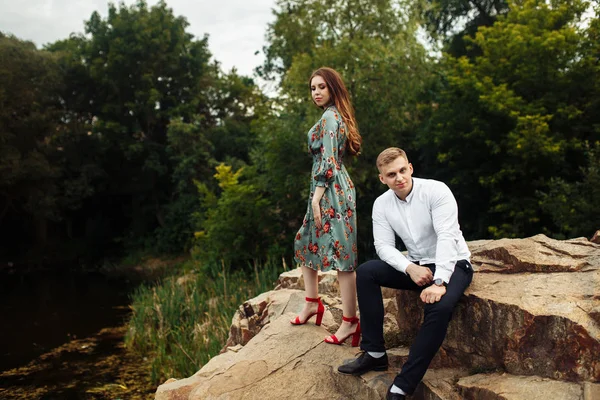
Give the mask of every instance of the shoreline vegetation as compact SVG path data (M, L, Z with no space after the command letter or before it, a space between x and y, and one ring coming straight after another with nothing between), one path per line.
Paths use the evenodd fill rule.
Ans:
M102 268L92 271L113 279L124 279L133 284L129 304L122 306L130 309L130 313L120 326L107 326L87 337L75 338L18 367L0 371L0 397L10 399L31 396L84 396L91 399L108 399L119 398L146 399L153 398L157 386L170 378L180 379L192 375L221 350L227 340L232 318L236 310L243 302L264 292L272 290L277 277L286 269L285 262L272 260L263 263L255 262L243 268L234 268L226 263L207 264L183 255L153 255L147 252L134 252L118 262L105 262Z
M212 357L218 354L227 340L232 317L236 309L245 301L267 291L271 290L280 273L286 269L285 264L271 260L261 264L257 262L242 269L233 269L224 262L204 268L196 261L192 259L183 263L179 273L165 278L152 285L144 284L138 287L131 296L131 314L128 331L125 337L125 346L135 354L148 360L151 382L157 385L170 378L180 379L193 375Z

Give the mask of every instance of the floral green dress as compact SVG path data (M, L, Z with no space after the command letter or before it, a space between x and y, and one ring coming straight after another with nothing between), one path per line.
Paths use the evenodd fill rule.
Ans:
M295 238L294 247L296 264L316 270L326 271L332 269L342 271L354 271L357 265L356 226L356 207L355 188L343 163L343 157L346 151L347 143L346 126L340 114L335 106L331 106L326 109L321 118L308 132L308 147L313 159L311 187L307 210L303 223ZM322 229L317 229L314 222L311 201L317 186L323 186L327 188L320 202L322 221Z

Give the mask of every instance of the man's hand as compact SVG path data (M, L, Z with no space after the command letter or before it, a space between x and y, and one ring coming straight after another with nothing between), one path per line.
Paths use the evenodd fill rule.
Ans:
M446 287L444 286L431 285L423 290L420 295L421 300L425 303L432 304L441 300L442 296L446 293Z
M430 269L426 267L423 267L412 263L407 266L406 272L414 282L419 286L423 286L430 283L433 279L433 275Z

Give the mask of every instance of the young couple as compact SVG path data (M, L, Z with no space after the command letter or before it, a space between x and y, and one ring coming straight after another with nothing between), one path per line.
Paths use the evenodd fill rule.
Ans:
M419 291L424 305L424 320L409 353L409 357L387 392L387 399L400 400L413 393L444 339L453 309L471 281L473 272L469 261L470 253L459 227L457 204L450 189L442 182L412 177L413 167L404 151L394 147L383 150L376 160L380 181L391 188L376 199L372 211L374 243L379 259L366 262L357 268L356 224L356 199L354 186L343 164L344 155L358 155L362 143L347 90L340 75L332 68L320 68L310 76L309 86L313 102L325 112L308 133L308 146L313 158L311 189L307 212L295 240L295 260L301 266L305 282L306 302L300 314L289 322L295 325L303 325L314 315L319 326L325 309L318 295L318 271L337 270L343 310L342 323L335 334L325 338L325 343L339 344L352 337L352 347L360 344L362 352L355 360L338 368L339 373L358 375L374 370L387 370L388 364L383 335L383 304L381 287ZM407 258L395 247L395 236L399 236L408 250ZM360 312L360 321L356 315L357 295Z

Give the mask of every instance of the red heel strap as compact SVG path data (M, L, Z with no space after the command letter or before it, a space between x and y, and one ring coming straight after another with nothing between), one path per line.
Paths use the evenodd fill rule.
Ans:
M343 321L350 322L352 324L359 322L359 318L355 317L349 317L343 316L342 319Z
M320 300L320 298L313 298L305 297L305 300L308 302L319 302Z

